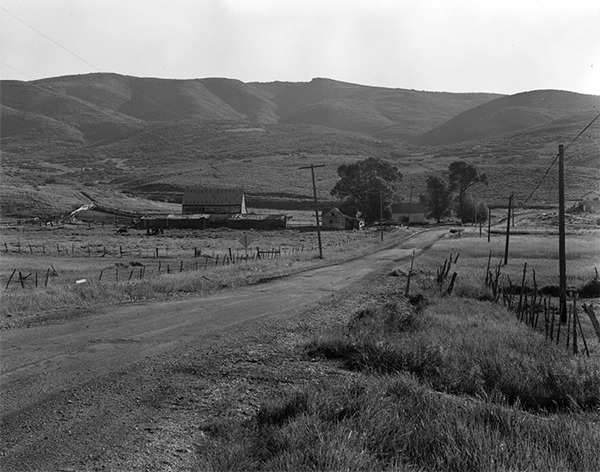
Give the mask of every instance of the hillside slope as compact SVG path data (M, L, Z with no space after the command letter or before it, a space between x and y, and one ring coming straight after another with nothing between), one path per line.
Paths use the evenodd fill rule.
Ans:
M487 139L509 133L524 130L531 127L539 126L554 120L600 109L600 96L586 95L571 92L552 90L537 90L499 98L475 107L456 116L440 126L417 137L414 141L422 145L435 145L456 143L469 140Z
M122 125L161 121L229 121L259 124L276 124L280 123L318 125L341 130L358 132L377 137L393 137L403 139L422 133L463 111L498 97L494 94L458 94L423 92L356 85L325 79L315 79L308 83L245 83L234 79L214 78L181 80L141 78L112 74L97 73L88 75L59 77L30 82L4 81L0 83L0 102L4 105L25 113L34 113L61 121L80 130L94 142L99 136L109 137L107 123L112 123L117 134L122 132ZM11 117L6 116L7 126L18 127L10 123Z

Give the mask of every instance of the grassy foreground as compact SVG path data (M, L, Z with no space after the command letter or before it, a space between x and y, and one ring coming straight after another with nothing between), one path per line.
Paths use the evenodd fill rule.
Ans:
M304 340L297 348L298 362L336 366L343 374L290 386L263 398L259 408L248 418L236 421L216 419L205 428L206 438L197 450L199 470L349 470L353 471L408 470L474 471L479 470L600 470L600 368L597 358L572 357L564 348L545 341L543 335L527 328L501 306L460 296L441 297L431 292L423 292L428 299L416 297L409 301L400 294L403 281L383 273L362 292L327 309L320 322L301 329ZM429 284L427 275L413 285L413 293Z

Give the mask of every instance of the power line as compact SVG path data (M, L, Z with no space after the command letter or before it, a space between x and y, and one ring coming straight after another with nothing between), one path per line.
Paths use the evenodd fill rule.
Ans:
M0 9L18 21L36 32L54 44L70 54L77 58L91 67L96 70L100 70L97 67L82 57L70 50L41 31L20 18L5 8L0 6Z
M538 190L542 183L545 179L548 174L559 158L560 154L557 155L552 162L536 186L533 190L529 195L522 205L520 205L520 208L524 208L526 204L537 190ZM600 114L598 114L568 145L564 147L563 152L575 142L600 116Z
M567 150L586 130L600 117L600 114L598 114L579 134L566 146L564 147L563 152Z
M0 7L0 9L7 13L21 23L33 30L54 44L91 67L98 72L103 72L100 68L88 61L83 57L72 51L38 29L31 25L3 7ZM125 86L132 94L136 94L154 104L185 121L186 118L158 102L133 89L125 84Z

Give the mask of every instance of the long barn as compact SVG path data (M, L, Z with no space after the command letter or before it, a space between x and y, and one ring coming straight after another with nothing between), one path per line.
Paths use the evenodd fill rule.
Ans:
M199 186L193 186L185 189L182 200L182 214L247 214L245 199L245 195L242 189L236 188L231 189L215 188L210 188Z

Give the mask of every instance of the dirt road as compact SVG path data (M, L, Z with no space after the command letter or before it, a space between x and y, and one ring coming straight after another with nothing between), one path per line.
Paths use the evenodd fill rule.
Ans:
M247 321L267 317L284 317L297 313L371 273L380 270L409 257L415 248L418 252L428 247L443 234L444 230L424 232L405 241L397 247L341 264L323 267L258 285L205 298L113 307L61 324L6 331L1 334L0 352L1 356L0 390L2 402L1 418L0 465L1 470L43 470L48 464L41 455L46 451L51 457L54 447L71 448L73 454L83 454L85 447L81 432L68 444L68 438L48 442L53 425L59 424L61 418L77 418L76 403L64 398L90 398L102 402L93 393L94 388L125 372L131 372L143 361L146 371L156 357L162 358L189 345L209 342L211 335ZM96 425L78 425L72 422L72 428L99 428L105 423L114 425L114 420L98 417Z

